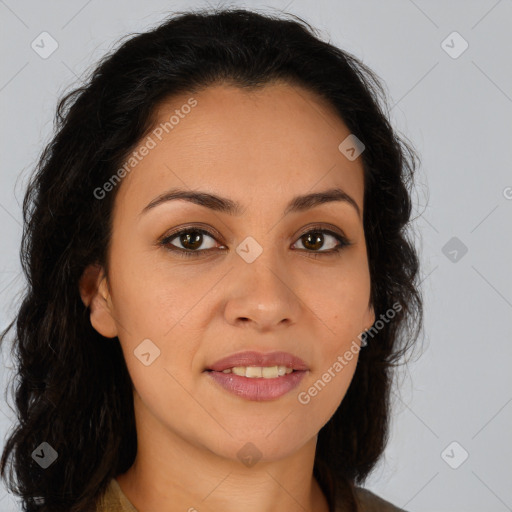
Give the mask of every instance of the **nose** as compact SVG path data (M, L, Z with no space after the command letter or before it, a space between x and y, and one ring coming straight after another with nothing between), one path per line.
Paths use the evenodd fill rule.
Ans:
M293 283L289 273L280 269L276 270L268 265L268 261L262 259L249 264L243 262L233 273L236 284L231 290L231 295L226 303L225 312L226 319L231 325L252 327L262 332L266 332L286 327L295 324L303 313L301 301L294 289Z

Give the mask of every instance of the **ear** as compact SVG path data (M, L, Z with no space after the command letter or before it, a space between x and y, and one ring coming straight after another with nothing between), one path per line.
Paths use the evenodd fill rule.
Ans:
M80 279L79 285L80 295L83 303L90 311L90 320L92 325L96 331L105 337L110 338L115 338L118 334L117 327L113 312L113 305L111 301L110 292L108 288L108 282L102 266L98 264L90 264L84 271Z

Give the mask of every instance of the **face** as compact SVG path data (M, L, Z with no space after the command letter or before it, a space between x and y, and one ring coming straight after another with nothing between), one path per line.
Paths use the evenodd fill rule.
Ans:
M159 434L233 460L248 441L256 446L264 460L286 457L314 438L340 405L356 369L357 349L350 361L342 356L359 343L358 335L375 321L370 304L370 281L362 218L364 185L362 159L348 160L337 147L351 132L321 99L298 87L276 82L252 93L229 85L212 86L192 96L184 95L167 100L157 111L155 129L139 143L140 158L118 186L113 215L113 230L109 255L109 275L97 274L97 293L88 295L87 286L82 285L82 298L91 305L91 324L106 337L118 336L134 386L137 422L155 425ZM276 398L248 396L243 384L230 393L207 370L218 360L245 351L287 352L307 364L296 387ZM232 212L183 199L165 200L164 195L174 189L220 196L239 207ZM335 200L293 202L296 197L332 190L339 189L345 194ZM178 110L171 129L157 130Z

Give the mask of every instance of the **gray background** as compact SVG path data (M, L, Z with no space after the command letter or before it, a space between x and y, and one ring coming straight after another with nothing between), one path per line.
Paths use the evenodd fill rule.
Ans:
M308 21L333 43L355 54L378 73L389 89L393 126L410 138L422 157L415 200L416 242L421 254L426 313L422 357L403 367L394 392L395 411L390 442L383 459L367 484L371 490L412 512L482 511L493 512L512 510L511 461L512 387L510 367L512 351L512 246L511 242L512 198L512 82L511 55L512 1L426 1L398 0L382 2L278 0L263 2L233 2L224 4L294 12ZM50 140L56 100L123 35L152 27L171 11L208 5L204 2L161 1L28 1L0 0L2 59L0 83L1 125L0 231L2 249L0 259L0 327L5 327L13 314L23 285L18 253L21 231L21 204L28 175L44 145ZM45 30L58 42L58 49L44 60L30 46ZM15 417L3 398L0 402L0 434L2 445ZM21 510L13 497L0 488L0 511ZM12 377L12 363L4 346L1 367L4 386ZM464 42L449 34L456 30L470 46L455 59Z

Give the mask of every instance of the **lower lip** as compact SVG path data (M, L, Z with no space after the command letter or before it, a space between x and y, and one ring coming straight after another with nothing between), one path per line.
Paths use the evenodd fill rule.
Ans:
M250 378L236 375L232 373L227 373L212 371L207 371L211 378L229 392L245 399L255 401L268 401L277 399L296 388L306 373L306 371L295 371L280 377L268 379L264 378Z

